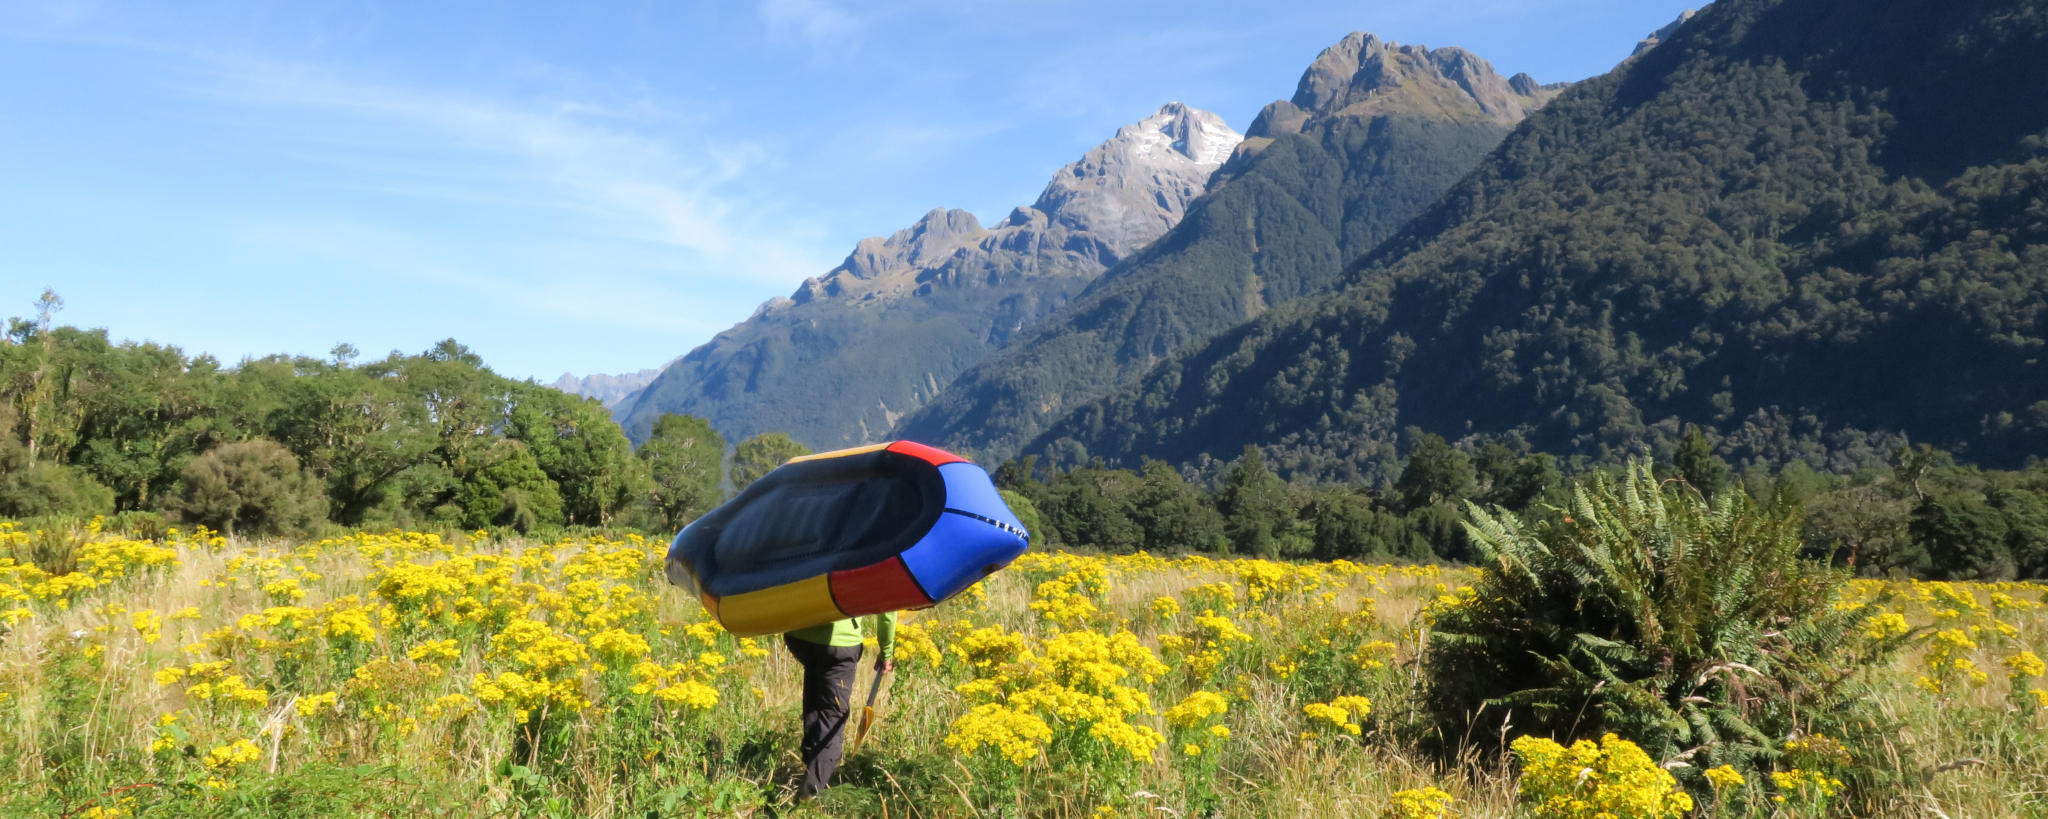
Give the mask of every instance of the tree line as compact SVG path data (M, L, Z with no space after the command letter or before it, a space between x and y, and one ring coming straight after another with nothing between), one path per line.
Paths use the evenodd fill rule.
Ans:
M1001 465L994 475L1038 544L1166 553L1197 551L1316 560L1472 562L1476 557L1465 524L1473 508L1532 518L1569 506L1571 488L1593 471L1622 477L1623 464L1582 464L1498 442L1454 445L1435 434L1410 427L1402 433L1396 478L1384 486L1291 482L1280 479L1260 448L1248 447L1229 463L1198 462L1182 470L1149 458L1139 470L1106 468L1099 462L1065 471L1045 468L1034 455ZM1957 462L1951 454L1923 445L1896 451L1889 464L1846 475L1824 472L1797 461L1778 471L1757 466L1737 471L1720 457L1699 427L1689 427L1672 456L1656 470L1662 480L1688 485L1710 499L1732 489L1800 515L1804 555L1867 575L1982 580L2048 577L2048 462L2036 461L2022 470L1986 470Z
M110 342L105 331L56 325L61 298L46 290L32 318L10 319L0 350L0 517L125 515L138 520L181 521L249 535L309 530L328 524L352 528L506 528L523 532L575 526L670 532L720 502L726 490L804 450L784 435L758 436L733 449L728 477L726 441L701 418L665 416L637 452L599 402L493 373L477 355L451 338L421 353L363 361L354 346L339 344L327 359L275 355L225 367L218 359L152 343Z
M231 366L154 343L110 342L105 331L54 325L61 300L46 292L33 318L10 320L0 353L0 517L117 515L155 526L178 522L255 535L343 528L499 529L530 533L582 526L670 534L806 447L780 433L763 433L731 446L704 418L664 414L637 451L599 402L493 373L474 353L451 339L420 353L365 361L347 344L324 359L272 355ZM1447 439L1411 426L1386 443L1393 467L1382 482L1285 480L1256 446L1227 463L1200 458L1180 467L1150 459L1134 470L1091 464L1060 470L1029 456L996 466L993 476L1039 544L1121 551L1228 553L1278 558L1469 562L1473 557L1464 526L1470 506L1525 515L1566 505L1570 477L1619 465L1557 458L1517 442ZM1738 484L1751 496L1802 507L1808 552L1865 573L1967 579L2048 578L2048 463L2010 471L1979 469L1931 447L1900 448L1886 465L1840 475L1796 461L1778 470L1731 468L1699 427L1689 427L1659 473L1711 495Z

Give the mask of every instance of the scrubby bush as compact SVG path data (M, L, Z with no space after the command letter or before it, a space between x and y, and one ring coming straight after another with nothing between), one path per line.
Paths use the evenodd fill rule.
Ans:
M17 469L0 470L0 517L18 518L44 516L84 517L112 512L114 504L114 493L81 470L53 463L43 462Z
M1767 772L1787 739L1805 734L1863 737L1875 730L1872 718L1857 696L1861 670L1876 665L1870 653L1890 648L1853 640L1854 607L1838 606L1843 574L1800 557L1800 515L1784 505L1759 503L1738 487L1726 487L1710 502L1683 482L1659 482L1648 464L1633 464L1619 478L1600 473L1576 488L1569 506L1532 521L1471 507L1467 530L1485 569L1469 600L1438 608L1424 661L1425 701L1439 745L1455 754L1475 745L1487 751L1518 734L1572 741L1614 733L1637 743L1657 761L1686 763L1680 776L1720 764Z
M301 470L298 459L283 446L265 438L220 445L190 462L183 471L176 507L186 519L230 534L260 535L303 530L315 519L325 517L326 505L318 480Z

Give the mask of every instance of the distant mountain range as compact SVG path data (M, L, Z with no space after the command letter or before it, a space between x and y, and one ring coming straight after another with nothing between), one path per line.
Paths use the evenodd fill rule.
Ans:
M892 435L929 441L997 461L1011 455L1069 409L1100 397L1135 379L1182 346L1197 343L1279 305L1329 288L1348 261L1376 246L1462 178L1522 119L1557 94L1561 87L1540 85L1525 75L1502 78L1482 59L1462 49L1401 45L1356 32L1321 53L1304 73L1292 98L1267 105L1187 218L1160 240L1102 276L1074 301L1037 326L1027 328L999 354L966 372L936 399L907 416Z
M645 369L626 374L597 374L579 377L569 373L565 373L549 385L555 389L572 394L596 398L608 409L613 409L636 398L639 392L654 380L667 365L662 367Z
M615 414L637 441L662 413L697 414L734 442L767 430L783 432L816 449L856 444L884 438L902 415L920 407L962 371L980 362L1019 331L1050 314L1100 274L1176 225L1243 137L1214 114L1171 102L1058 170L1034 204L1017 208L1002 222L985 228L967 211L936 209L892 236L862 239L839 267L803 283L789 298L769 301L750 317L672 364Z
M1338 287L1251 321L1161 363L1133 385L1057 420L1024 449L1069 460L1096 455L1130 466L1142 455L1180 463L1258 445L1294 475L1385 481L1405 427L1462 439L1496 439L1598 460L1670 451L1691 423L1734 460L1846 470L1882 462L1905 441L1931 443L1987 466L2015 466L2048 450L2048 4L1936 0L1719 0L1607 75L1576 85L1536 113L1462 181L1392 237L1330 278ZM968 430L972 416L932 429Z

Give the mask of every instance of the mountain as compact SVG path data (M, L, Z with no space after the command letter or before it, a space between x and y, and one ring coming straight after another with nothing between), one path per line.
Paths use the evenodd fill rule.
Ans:
M663 368L649 368L626 374L596 374L580 377L566 372L549 386L553 388L570 394L596 398L608 409L614 409L631 400L660 374Z
M1385 480L1399 431L1411 426L1451 438L1517 439L1539 450L1604 459L1642 452L1669 454L1687 424L1697 424L1728 458L1844 470L1882 459L1907 440L1936 445L1987 466L2011 466L2048 451L2048 77L2048 3L1923 0L1717 0L1651 50L1567 91L1529 119L1474 172L1395 237L1346 270L1341 292L1248 322L1154 370L1131 389L1067 416L1032 444L1033 451L1088 453L1129 464L1142 454L1178 462L1233 455L1252 443L1299 476Z
M1057 314L1021 333L1002 352L969 371L899 425L894 436L923 440L997 459L1008 456L1071 407L1086 403L1137 377L1182 345L1200 342L1271 307L1329 287L1345 261L1375 246L1461 178L1525 116L1559 91L1522 75L1502 79L1487 62L1462 49L1405 46L1356 32L1321 53L1304 73L1293 98L1268 104L1187 218L1155 243L1108 272Z
M862 239L839 267L805 282L788 298L768 301L755 314L669 366L619 417L630 435L641 441L659 414L680 413L703 417L734 441L767 431L780 431L813 448L830 448L876 441L961 372L1069 299L1094 277L1175 226L1242 137L1213 113L1170 102L1058 171L1032 206L1016 208L1002 223L986 228L967 211L936 209L892 236Z

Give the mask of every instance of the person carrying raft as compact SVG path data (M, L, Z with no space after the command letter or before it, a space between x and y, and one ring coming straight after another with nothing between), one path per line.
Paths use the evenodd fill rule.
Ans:
M784 633L784 644L804 669L801 722L804 734L800 748L805 770L798 792L798 799L810 798L826 787L842 758L845 729L851 713L851 687L863 650L866 633L862 621L873 619L878 651L874 669L878 675L892 670L895 632L899 616L895 611L867 617L849 618Z

